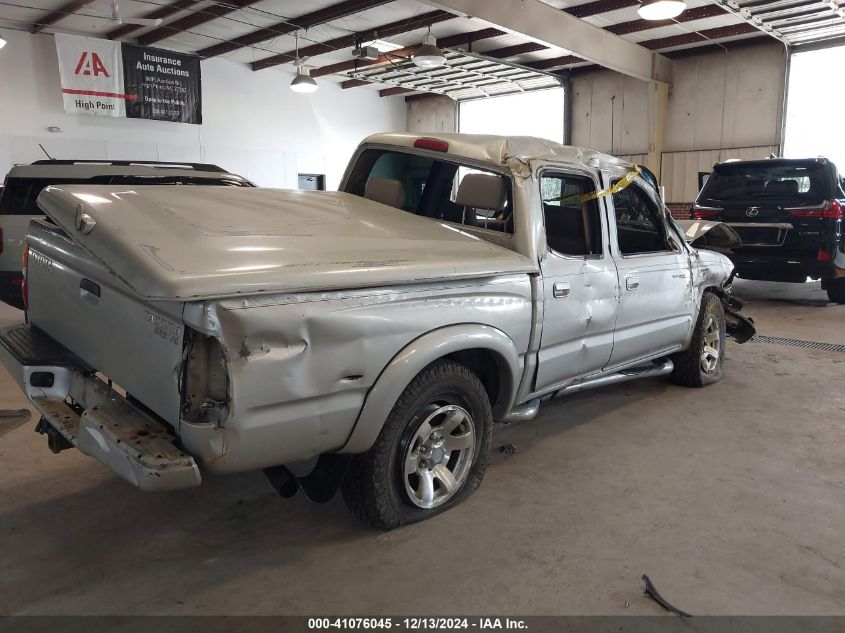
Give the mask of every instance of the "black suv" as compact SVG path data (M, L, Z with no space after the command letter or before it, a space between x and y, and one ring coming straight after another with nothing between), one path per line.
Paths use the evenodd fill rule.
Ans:
M845 193L835 165L825 158L803 159L773 159L728 161L714 165L714 171L702 189L692 208L692 219L724 221L740 235L743 245L734 248L731 257L741 278L772 281L803 282L808 278L821 279L831 301L845 304L845 243L843 239L843 220L845 216Z

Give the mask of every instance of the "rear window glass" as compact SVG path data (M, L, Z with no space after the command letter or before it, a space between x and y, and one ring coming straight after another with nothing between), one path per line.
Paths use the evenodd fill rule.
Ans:
M4 186L0 191L0 215L44 215L35 202L39 194L45 187L52 185L85 184L152 185L158 184L208 186L253 186L249 182L233 178L220 177L216 178L202 178L186 176L115 176L111 175L82 179L7 178Z
M717 166L714 172L708 179L702 190L700 198L712 202L759 200L783 198L793 201L819 201L831 197L831 184L827 167L819 163L769 165L736 163Z
M501 233L513 233L511 190L509 179L497 173L423 155L389 150L368 149L363 152L355 164L345 189L349 193L368 198L413 214Z

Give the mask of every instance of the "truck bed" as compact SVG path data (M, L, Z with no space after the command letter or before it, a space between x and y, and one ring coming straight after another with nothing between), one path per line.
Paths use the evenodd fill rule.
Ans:
M291 191L251 188L149 186L141 188L78 185L46 188L39 196L38 205L84 250L142 298L173 300L190 300L259 293L315 291L369 287L489 276L503 273L536 271L537 265L525 257L434 220L423 218L347 193Z

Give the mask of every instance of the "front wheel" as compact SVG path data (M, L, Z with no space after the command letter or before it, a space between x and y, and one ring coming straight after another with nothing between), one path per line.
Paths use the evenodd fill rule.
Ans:
M702 295L701 308L689 348L672 356L674 368L670 378L676 384L692 387L702 387L716 382L722 378L724 369L724 356L726 340L726 330L724 310L720 299L712 293L706 292Z
M493 421L489 398L479 378L465 366L445 359L430 365L412 380L394 406L373 446L366 452L353 458L342 488L344 498L352 513L377 529L389 529L431 517L455 505L479 487L488 463Z
M826 287L827 294L830 302L841 304L845 304L845 278L836 278L828 281Z

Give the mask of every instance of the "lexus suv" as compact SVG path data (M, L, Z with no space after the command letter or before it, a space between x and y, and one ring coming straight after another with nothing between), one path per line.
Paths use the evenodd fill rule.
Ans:
M723 221L735 230L742 240L741 246L734 248L731 257L740 278L772 281L805 282L807 278L821 279L831 302L845 304L845 244L843 237L845 194L836 166L826 158L798 159L771 158L762 160L735 160L714 165L714 171L702 189L692 209L692 219Z
M21 261L26 230L31 219L45 216L35 203L39 194L47 185L77 184L148 185L155 184L221 186L254 186L247 179L210 164L137 161L81 160L40 160L28 165L17 165L11 168L0 191L0 300L17 308L23 308Z

